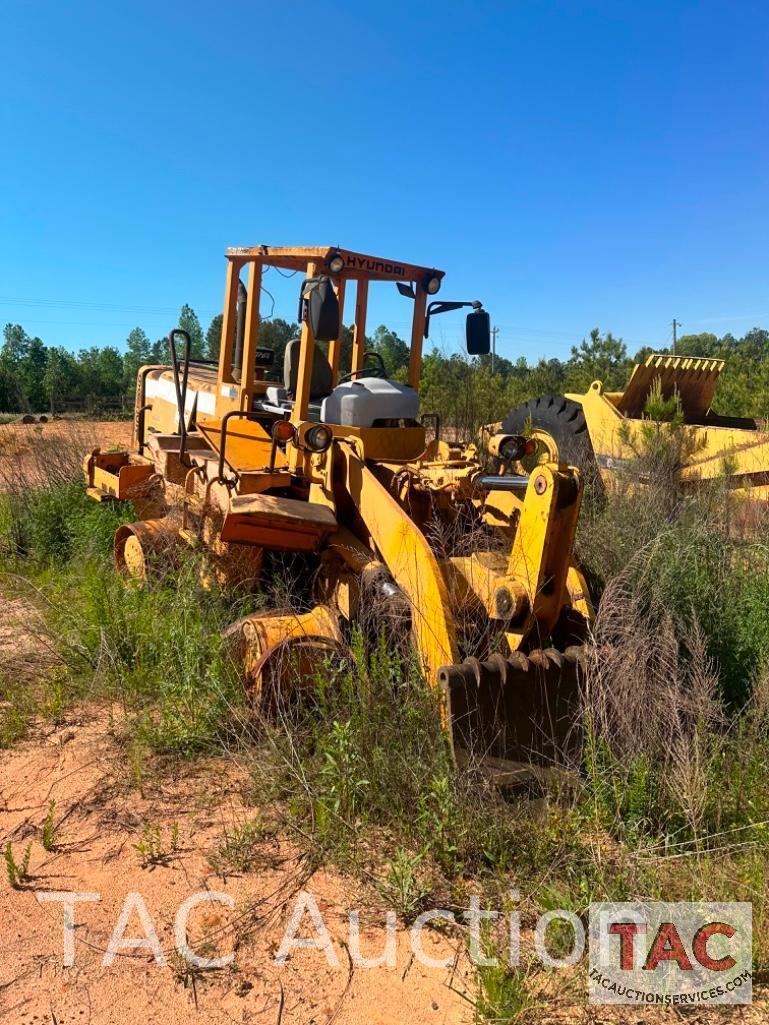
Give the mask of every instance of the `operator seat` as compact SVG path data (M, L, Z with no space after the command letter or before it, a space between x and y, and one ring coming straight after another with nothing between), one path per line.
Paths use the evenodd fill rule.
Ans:
M313 421L344 426L360 427L414 425L419 414L419 394L408 385L380 377L358 377L333 387L333 376L329 362L321 350L315 346L307 418ZM300 354L300 339L294 339L286 346L284 362L284 388L268 387L263 400L255 400L258 408L272 415L285 416L290 409L295 397L298 378Z
M314 348L314 354L310 392L310 402L317 402L330 394L333 387L332 370L326 357L316 344ZM284 359L284 387L290 399L295 396L298 378L300 355L300 339L294 339L287 344Z
M283 387L270 386L266 389L264 401L259 403L261 407L277 413L284 413L290 409L296 394L300 357L300 339L293 339L287 344L284 357ZM308 409L308 418L318 420L320 415L320 402L333 391L333 383L331 367L324 353L315 345L310 391L310 405Z

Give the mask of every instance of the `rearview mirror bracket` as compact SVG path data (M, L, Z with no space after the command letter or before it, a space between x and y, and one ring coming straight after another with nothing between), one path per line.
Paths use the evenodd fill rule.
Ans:
M430 302L426 312L424 334L425 339L429 337L430 317L466 307L472 307L475 312L483 311L482 303L478 300L468 301L448 301L443 300Z

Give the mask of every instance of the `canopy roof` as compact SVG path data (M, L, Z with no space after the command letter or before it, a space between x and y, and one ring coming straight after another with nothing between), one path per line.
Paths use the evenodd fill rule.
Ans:
M280 247L261 245L253 247L231 247L226 250L226 257L235 262L256 262L289 270L305 270L310 262L320 266L315 268L336 277L352 279L392 280L398 282L420 281L428 276L442 279L445 272L434 268L381 258L355 252L335 246L307 247ZM344 259L344 268L340 274L334 275L329 266L329 260L338 254Z

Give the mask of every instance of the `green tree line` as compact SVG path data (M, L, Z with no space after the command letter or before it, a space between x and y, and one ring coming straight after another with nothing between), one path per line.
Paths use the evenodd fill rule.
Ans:
M594 380L602 380L607 390L622 390L635 363L644 360L653 350L647 347L630 356L622 339L594 328L589 336L571 348L569 359L549 358L530 365L523 356L514 361L497 355L492 371L492 356L472 358L458 354L447 355L434 347L424 351L421 390L423 411L437 412L444 423L466 433L503 417L509 409L537 395L586 391ZM109 403L123 397L130 408L138 370L143 364L168 362L167 339L152 340L138 325L129 333L122 351L113 346L92 346L74 353L63 347L46 345L40 337L28 335L20 324L8 324L4 327L0 361L0 412L22 412L65 409L67 403ZM769 418L769 331L755 327L738 339L729 333L720 337L710 333L686 335L678 340L676 353L727 359L727 366L717 389L715 407L720 414ZM221 315L214 317L205 332L195 311L188 304L181 308L178 324L190 334L192 358L218 361L222 323ZM381 324L367 340L367 349L379 353L391 378L406 381L410 346L391 329ZM298 325L277 317L261 322L259 344L275 351L274 368L267 376L280 378L285 347L298 332ZM341 365L344 370L349 368L352 349L352 327L343 328Z

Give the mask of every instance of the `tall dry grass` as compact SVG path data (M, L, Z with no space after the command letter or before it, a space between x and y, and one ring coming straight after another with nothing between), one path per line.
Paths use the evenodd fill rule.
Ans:
M0 492L11 493L37 488L50 487L79 478L82 474L82 461L96 447L108 448L113 445L127 443L130 437L130 425L118 423L99 423L84 421L53 421L43 425L0 425Z
M694 489L683 484L679 471L689 453L687 436L674 401L668 401L669 422L647 421L634 457L596 494L588 496L579 530L578 552L601 598L594 628L595 653L585 685L586 767L591 804L603 826L632 841L701 850L718 847L725 832L740 830L739 844L761 848L769 807L766 695L769 666L769 557L757 524L755 504L730 490L726 466L722 478Z

